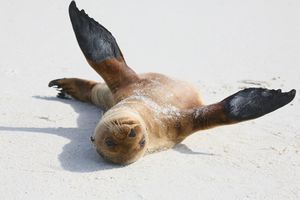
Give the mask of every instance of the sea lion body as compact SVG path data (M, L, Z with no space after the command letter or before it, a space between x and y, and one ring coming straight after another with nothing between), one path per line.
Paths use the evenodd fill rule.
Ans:
M188 82L176 80L170 78L164 75L156 73L140 74L140 81L120 90L116 94L112 95L113 99L107 101L114 101L117 103L111 107L105 108L110 110L102 116L104 120L107 116L114 112L118 114L118 110L126 108L127 112L135 112L140 115L147 127L147 136L148 140L147 145L147 151L150 152L156 151L165 148L169 148L182 141L185 137L187 133L186 127L182 127L181 114L181 110L193 109L202 106L203 103L198 89ZM103 91L99 88L98 90L94 90L92 94L93 101L96 105L103 104L103 102L99 103L99 98L101 102L103 100L101 95ZM95 138L97 134L97 131L95 131Z
M273 111L291 102L295 96L296 91L284 92L280 90L270 90L262 88L247 88L232 95L217 103L204 105L198 89L186 82L172 79L162 74L150 73L137 75L126 63L122 53L115 39L107 29L86 14L83 10L79 11L73 0L69 7L69 13L74 32L79 45L88 63L103 79L104 83L95 81L72 78L57 79L50 81L49 86L57 87L60 91L57 97L64 98L67 94L78 100L92 103L102 108L105 112L96 127L94 134L91 139L97 151L104 159L117 164L128 164L136 161L148 152L152 152L170 148L184 140L188 136L197 131L223 125L236 123L257 118Z

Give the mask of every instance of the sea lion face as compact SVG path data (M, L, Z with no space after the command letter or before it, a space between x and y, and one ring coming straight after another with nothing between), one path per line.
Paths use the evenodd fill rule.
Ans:
M91 138L95 146L97 151L104 159L117 164L129 164L134 162L144 155L146 149L147 137L146 139L145 129L139 121L130 119L116 119L108 121L100 122L96 128L94 137Z

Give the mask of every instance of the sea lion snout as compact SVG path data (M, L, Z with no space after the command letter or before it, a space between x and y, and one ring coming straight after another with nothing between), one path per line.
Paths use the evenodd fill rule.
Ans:
M114 115L114 118L110 118L107 114L102 117L105 119L100 122L96 128L94 136L94 140L93 144L95 145L97 151L101 157L110 162L118 164L128 164L132 163L136 161L143 156L146 150L146 130L140 122L133 117L129 118L116 118Z

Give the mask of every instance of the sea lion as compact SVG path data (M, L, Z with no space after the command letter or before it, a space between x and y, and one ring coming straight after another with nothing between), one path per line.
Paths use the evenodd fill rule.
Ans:
M170 148L179 143L194 132L218 126L236 123L257 118L273 111L287 104L292 101L296 93L294 89L288 92L283 92L279 90L272 90L261 88L247 88L236 93L215 104L205 105L202 100L197 89L188 83L172 79L164 75L155 73L137 74L127 65L120 49L115 39L108 30L86 14L84 10L79 11L73 0L69 7L69 13L74 32L80 47L85 57L92 68L104 79L105 83L75 78L54 79L49 83L49 87L55 86L60 90L58 97L64 98L67 94L78 100L95 104L106 111L96 127L94 134L91 139L97 151L104 159L117 164L129 164L135 162L147 152L152 152Z

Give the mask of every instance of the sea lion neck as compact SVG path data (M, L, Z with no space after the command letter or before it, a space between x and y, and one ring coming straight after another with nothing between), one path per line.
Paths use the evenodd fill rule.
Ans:
M117 104L117 105L114 106L104 114L101 120L101 121L106 120L117 120L117 119L125 123L134 123L134 121L138 121L142 123L144 123L144 121L140 114L139 110L138 108L123 104L122 106L121 106Z

